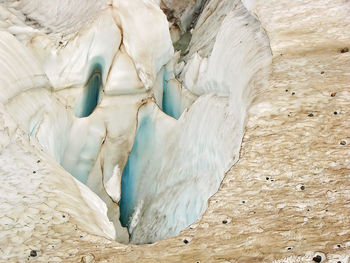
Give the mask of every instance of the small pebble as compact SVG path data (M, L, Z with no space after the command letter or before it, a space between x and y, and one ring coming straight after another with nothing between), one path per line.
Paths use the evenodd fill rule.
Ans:
M37 256L37 252L35 250L31 250L30 255L32 257L36 257Z
M340 143L340 145L346 145L346 141L342 140Z
M189 242L187 239L185 239L182 241L186 244L190 243Z
M318 263L322 261L322 257L320 255L316 255L318 256L313 257L313 261L318 262Z
M308 117L313 117L314 115L315 114L312 113L308 114Z
M227 224L227 220L223 220L222 222L223 224Z
M290 93L293 95L295 95L295 92Z
M332 92L334 93L331 93L331 97L335 97L336 96L336 92Z
M33 174L37 173L35 172L37 171L33 171Z
M326 72L322 71L321 70L321 74L324 74Z
M335 110L334 115L337 115L339 113L336 111Z
M347 47L345 47L341 49L341 53L345 53L349 52L349 48Z
M301 190L305 190L305 186L303 184L300 188Z

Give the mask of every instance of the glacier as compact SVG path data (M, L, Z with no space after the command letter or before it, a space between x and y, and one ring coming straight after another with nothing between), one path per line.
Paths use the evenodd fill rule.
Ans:
M2 73L0 80L0 102L17 125L27 134L30 141L39 145L48 157L60 165L75 178L81 195L99 212L95 219L101 227L100 233L123 243L150 243L175 235L196 221L206 210L208 199L217 191L226 172L237 162L249 106L266 83L270 71L271 55L269 40L260 24L250 9L251 3L225 0L197 1L185 1L177 25L170 23L160 7L171 9L171 3L166 1L141 0L85 1L78 0L61 2L52 0L45 5L37 1L5 2L0 5L0 27L0 66ZM186 55L174 49L172 39L174 30L184 35L192 31ZM212 25L207 33L203 31L207 24ZM211 14L214 5L219 7Z

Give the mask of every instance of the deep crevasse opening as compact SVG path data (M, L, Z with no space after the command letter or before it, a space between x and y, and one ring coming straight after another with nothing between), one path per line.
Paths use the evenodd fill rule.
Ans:
M135 211L135 209L139 204L135 203L135 199L134 195L138 188L136 187L137 181L137 175L142 174L142 166L137 164L136 161L144 159L147 163L147 154L146 149L153 149L154 142L155 138L152 136L155 134L153 125L149 116L144 117L138 126L137 133L134 142L133 147L123 171L121 186L121 198L119 203L121 212L120 218L121 222L124 227L129 227L132 215Z
M92 71L88 80L84 91L80 100L75 108L75 116L80 118L87 117L94 111L98 104L100 100L101 93L102 87L102 65L99 63L95 63L92 67Z

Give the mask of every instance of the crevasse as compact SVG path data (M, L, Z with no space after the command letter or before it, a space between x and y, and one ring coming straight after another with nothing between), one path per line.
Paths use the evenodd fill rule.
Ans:
M170 36L168 21L157 4L150 0L114 0L110 6L103 1L88 1L74 0L66 3L67 13L61 10L40 6L34 1L15 6L3 5L4 10L26 13L32 20L40 21L40 27L32 28L25 20L10 18L2 26L0 42L0 68L6 73L0 81L1 101L18 125L40 144L47 155L63 166L70 174L89 187L90 192L85 188L79 188L86 202L100 198L109 210L100 209L99 216L93 219L102 230L120 242L149 243L177 234L200 217L206 209L208 199L217 191L225 174L237 160L244 130L247 108L267 79L271 57L268 38L257 20L240 1L222 0L218 10L207 16L219 0L210 0L204 7L196 25L192 30L192 38L189 44L187 56L183 57L174 52ZM202 23L211 23L215 26L209 28L210 32L203 33ZM85 5L86 13L67 11ZM15 24L17 29L16 33L11 31ZM115 231L110 230L111 221ZM58 0L51 5L60 5Z
M100 100L100 94L103 87L102 86L102 66L100 63L96 63L92 65L92 69L90 75L89 73L89 78L85 86L86 86L83 93L78 105L75 108L75 116L80 118L87 117L92 113L97 106Z

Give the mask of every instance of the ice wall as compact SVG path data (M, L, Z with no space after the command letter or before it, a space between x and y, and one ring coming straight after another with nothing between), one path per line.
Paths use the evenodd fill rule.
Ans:
M52 97L48 80L38 60L31 53L29 49L24 46L12 35L7 32L0 31L0 69L2 73L0 79L0 112L2 123L2 131L0 144L2 157L3 177L2 183L6 185L1 190L2 195L5 199L3 208L12 208L10 204L17 203L12 209L20 209L20 214L36 205L48 206L41 191L45 191L43 185L51 184L48 195L52 196L59 195L57 199L53 201L60 205L60 209L65 210L82 228L91 233L104 236L113 239L117 237L115 228L108 218L106 204L93 192L66 172L50 158L48 154L44 154L45 165L50 166L49 170L37 172L33 166L39 166L41 160L38 156L44 152L29 142L28 137L34 135L35 129L44 121L40 118L57 117L61 115L59 119L55 119L57 125L50 128L57 130L62 124L64 128L65 112ZM22 186L27 191L26 200L19 193ZM45 110L54 111L54 115L45 115ZM9 181L12 186L11 192L6 186ZM34 201L29 196L32 196L40 201ZM28 224L35 224L33 221ZM27 223L26 228L30 229ZM46 136L50 136L48 131Z
M138 128L135 142L123 174L121 203L122 225L128 225L132 243L148 243L176 234L196 220L205 211L208 198L216 192L225 173L238 159L239 150L243 134L247 107L265 81L269 72L270 55L269 42L263 30L257 20L249 14L243 5L239 3L225 18L217 35L211 55L207 61L198 56L193 58L199 61L195 64L199 69L191 71L193 81L189 87L192 91L200 96L188 110L182 114L178 121L169 118L152 102L140 109L138 116Z

